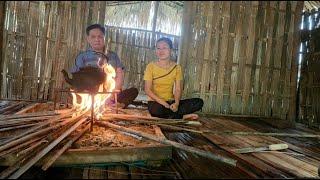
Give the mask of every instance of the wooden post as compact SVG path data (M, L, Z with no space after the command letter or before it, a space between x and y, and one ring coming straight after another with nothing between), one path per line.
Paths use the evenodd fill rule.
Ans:
M294 35L293 46L292 57L291 62L292 60L291 67L291 73L290 78L291 76L290 83L291 87L290 92L290 100L289 109L288 120L293 123L295 122L296 116L296 106L297 106L296 102L297 96L297 81L298 67L298 63L297 59L298 55L298 50L300 39L299 35L300 35L299 31L301 22L301 17L303 6L304 3L299 1L296 7L295 14L294 27Z
M159 6L159 1L153 1L155 4L155 8L153 17L152 26L152 46L155 45L155 40L156 38L155 39L156 34L155 36L156 26L157 18Z
M2 44L3 40L4 32L3 32L5 21L5 2L7 1L1 1L0 4L0 71L2 75L3 70L3 66L4 62L3 55L4 54L3 51L4 50L3 47L3 42ZM1 76L0 81L0 91L3 89L2 88L3 79ZM2 92L1 92L0 93L0 96L2 96Z
M192 7L194 2L190 1L185 1L184 4L183 14L182 21L181 36L178 49L178 62L182 67L182 69L185 69L187 60L187 55L189 47L189 42L191 30L191 19L193 18L192 13Z
M106 1L100 1L99 16L99 21L98 19L99 24L104 25L105 25L105 20L106 6Z

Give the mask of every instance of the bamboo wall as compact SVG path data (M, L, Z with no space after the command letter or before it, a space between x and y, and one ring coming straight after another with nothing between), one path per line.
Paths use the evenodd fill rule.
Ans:
M184 91L186 97L200 97L205 100L204 111L219 114L239 114L254 115L294 120L295 116L297 72L297 51L300 19L304 2L288 2L284 1L276 2L253 1L211 2L195 2L187 1L185 5L183 21L181 51L179 62L184 66L185 82Z
M319 72L320 66L320 45L319 41L320 37L320 24L319 26L320 18L320 10L315 10L313 11L308 11L304 12L303 17L303 28L301 36L301 75L299 83L299 121L312 127L320 128L320 76Z

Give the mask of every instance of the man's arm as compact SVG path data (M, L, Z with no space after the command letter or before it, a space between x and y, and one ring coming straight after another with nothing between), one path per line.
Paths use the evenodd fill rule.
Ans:
M76 57L74 66L72 67L70 71L72 73L77 72L81 69L80 68L84 67L84 62L83 57L84 59L84 53L82 52L81 51L77 57Z

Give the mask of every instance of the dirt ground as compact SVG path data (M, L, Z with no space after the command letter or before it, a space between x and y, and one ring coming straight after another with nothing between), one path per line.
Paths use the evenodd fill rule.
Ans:
M109 128L104 127L100 127L96 125L94 125L93 130L92 132L88 132L81 137L78 141L74 143L73 148L95 148L118 147L137 147L154 145L158 145L159 143L135 135L124 133L120 131L113 130ZM142 125L126 125L126 127L142 132L155 135L155 131L153 127L152 126ZM124 122L119 122L118 120L119 125L123 125Z

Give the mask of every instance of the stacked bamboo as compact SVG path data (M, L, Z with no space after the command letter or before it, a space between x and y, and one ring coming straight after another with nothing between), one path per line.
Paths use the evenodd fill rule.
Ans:
M16 156L16 162L12 164L6 169L0 173L0 178L18 178L31 167L44 157L44 156L48 157L44 163L42 168L45 170L53 164L55 160L75 142L84 132L88 130L90 126L87 120L87 112L76 112L72 109L68 110L62 110L54 112L51 111L10 115L5 115L0 117L0 130L9 134L12 136L3 137L0 142L0 158L8 158L13 155ZM59 145L59 149L52 151L52 150ZM50 156L46 156L50 152L51 152Z

